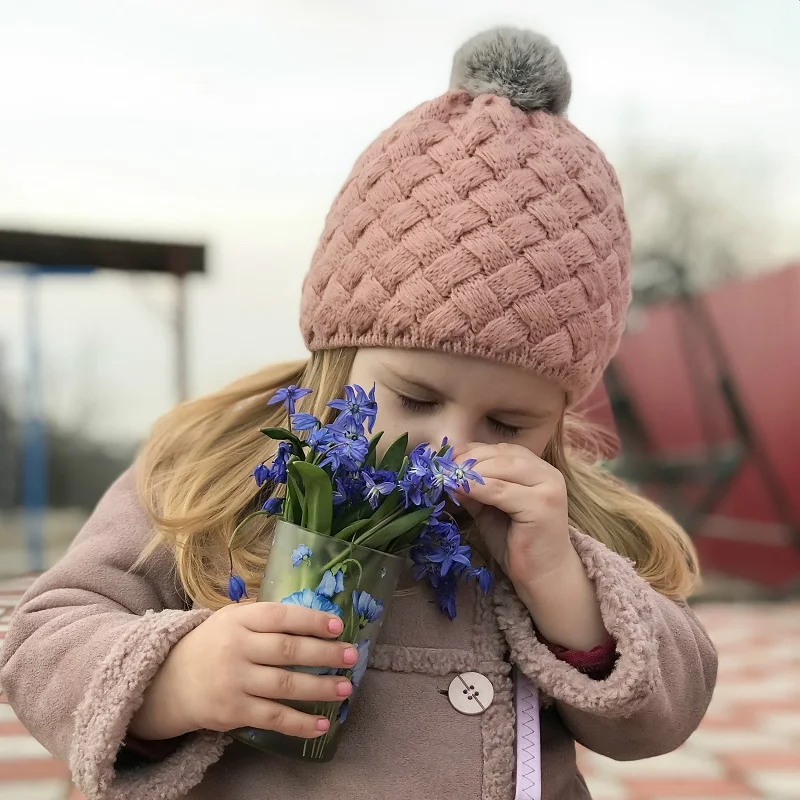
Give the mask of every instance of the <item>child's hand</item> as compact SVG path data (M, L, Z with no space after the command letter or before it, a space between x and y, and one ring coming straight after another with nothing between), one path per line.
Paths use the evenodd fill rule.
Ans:
M458 499L475 520L490 552L516 587L522 587L545 575L554 574L576 557L569 536L566 486L562 473L524 447L512 444L472 444L456 449L455 454L459 462L475 458L474 470L485 480L485 485L471 482L469 493L459 492Z
M295 665L349 669L357 662L357 653L353 646L343 642L325 641L341 635L342 623L339 617L294 605L260 602L232 604L221 609L184 637L173 649L146 692L144 702L131 723L130 732L141 739L166 739L197 729L226 731L240 727L254 727L306 738L314 738L325 733L329 722L324 718L303 713L277 701L341 701L351 694L352 685L345 677L312 675L282 668Z

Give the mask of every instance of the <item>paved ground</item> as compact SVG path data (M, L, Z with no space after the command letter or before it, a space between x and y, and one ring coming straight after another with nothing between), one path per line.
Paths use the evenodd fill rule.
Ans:
M618 763L583 751L580 758L595 800L698 800L712 797L722 800L800 800L800 604L707 604L698 609L720 651L720 679L710 711L702 725L689 742L673 754L640 762ZM71 787L66 769L28 736L0 695L0 800L82 800L82 796ZM28 581L20 579L0 585L0 638L4 636L10 612Z

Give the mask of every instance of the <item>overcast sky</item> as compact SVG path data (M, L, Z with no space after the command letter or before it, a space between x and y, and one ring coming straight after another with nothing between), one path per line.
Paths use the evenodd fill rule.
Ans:
M447 88L452 54L462 41L485 26L509 24L539 29L560 44L572 71L574 89L569 116L618 162L634 144L660 153L683 152L711 160L731 175L746 174L754 190L731 200L773 218L778 232L764 249L771 260L800 255L800 100L800 4L795 0L610 0L512 1L438 0L295 0L291 3L260 0L93 0L0 0L0 226L204 241L209 247L209 276L191 280L191 389L196 395L267 362L300 356L304 352L296 321L300 284L331 200L363 147L402 113ZM164 279L97 275L90 278L47 279L43 288L47 410L69 423L84 414L96 436L137 437L174 401L172 342L169 335L170 285ZM24 366L22 281L0 270L0 337L6 374L18 385Z

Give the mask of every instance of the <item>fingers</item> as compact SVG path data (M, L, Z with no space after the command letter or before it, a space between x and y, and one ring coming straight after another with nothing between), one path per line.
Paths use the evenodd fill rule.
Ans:
M251 663L272 666L286 666L325 667L335 669L349 669L358 661L358 653L353 645L343 642L332 642L306 636L276 633L274 634L251 634L246 636L242 644L242 653Z
M243 674L243 689L250 695L266 699L317 702L335 702L345 700L352 692L352 683L342 676L320 676L294 670L289 670L273 667L262 667L254 665Z
M468 496L471 500L476 501L484 506L490 506L498 509L508 515L517 518L528 514L531 505L529 497L530 487L526 487L500 479L486 477L484 485L476 484L472 485Z
M249 705L246 726L268 730L273 730L291 736L311 739L323 735L330 727L329 721L323 717L307 714L277 702L261 698L253 697Z
M249 630L258 633L285 633L329 639L338 637L343 631L343 621L337 616L291 604L262 602L229 607L235 609L240 623Z

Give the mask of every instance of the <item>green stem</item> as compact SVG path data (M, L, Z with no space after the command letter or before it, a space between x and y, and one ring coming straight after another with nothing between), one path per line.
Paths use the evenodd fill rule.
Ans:
M256 517L261 515L272 516L268 512L260 510L250 514L241 521L236 527L233 532L229 541L228 549L230 550L233 544L233 542L238 532L247 522Z
M381 521L378 525L370 529L356 539L354 540L354 544L363 545L369 538L405 513L407 509L401 507L396 511L389 515L386 519Z

